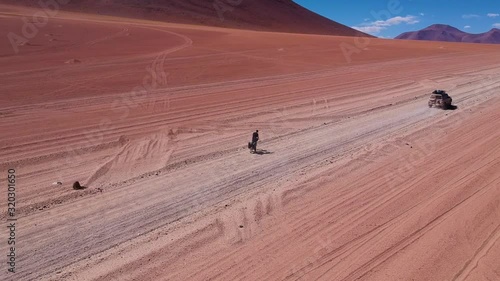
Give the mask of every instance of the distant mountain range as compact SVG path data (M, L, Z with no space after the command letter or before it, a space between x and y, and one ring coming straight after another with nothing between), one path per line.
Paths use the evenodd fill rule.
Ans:
M413 40L442 41L449 42L479 43L490 44L500 44L500 29L494 28L487 32L478 34L473 34L462 31L454 27L447 25L439 24L435 24L423 29L418 31L408 32L401 34L394 39Z

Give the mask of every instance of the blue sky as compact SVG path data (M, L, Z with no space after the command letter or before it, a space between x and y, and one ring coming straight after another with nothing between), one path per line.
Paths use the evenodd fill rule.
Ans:
M319 14L341 23L358 29L379 37L392 38L404 32L418 30L437 23L450 25L467 32L474 33L486 32L495 27L500 28L500 0L481 0L477 1L467 0L360 0L295 0L295 2Z

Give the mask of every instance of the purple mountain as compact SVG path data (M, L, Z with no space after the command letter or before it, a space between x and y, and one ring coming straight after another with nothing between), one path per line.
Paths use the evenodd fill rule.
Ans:
M464 32L458 29L448 25L439 24L435 24L423 29L418 31L408 32L401 34L394 39L413 40L442 41L449 42L462 42L473 43L496 44L500 44L500 29L495 28L487 32L479 34L472 34Z

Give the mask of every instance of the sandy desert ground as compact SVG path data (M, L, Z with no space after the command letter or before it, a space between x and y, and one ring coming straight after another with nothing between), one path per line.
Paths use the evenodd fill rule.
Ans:
M0 40L0 165L4 176L11 167L17 172L17 274L7 274L7 263L1 262L1 280L500 280L500 272L500 88L500 54L498 46L420 42L247 31L65 13L61 12L15 53L8 40ZM32 15L32 10L2 5L0 24L2 34L23 29L20 17ZM428 109L427 96L434 88L446 89L454 99L456 110ZM246 146L254 129L261 131L260 153L251 155ZM2 195L0 218L6 221L6 196ZM78 180L88 188L73 191L72 183ZM8 251L6 241L0 243L2 256Z

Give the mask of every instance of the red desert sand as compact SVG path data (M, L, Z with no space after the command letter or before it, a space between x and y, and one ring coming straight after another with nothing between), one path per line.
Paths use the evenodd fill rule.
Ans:
M15 276L7 273L7 262L1 262L1 280L449 280L500 280L500 57L499 46L280 33L148 21L107 16L60 12L15 52L8 40L0 40L0 139L2 178L10 168L16 169L17 263ZM23 16L33 15L33 10L12 6L1 6L0 27L2 34L21 33ZM452 97L457 110L428 109L427 100L433 89L445 89ZM246 146L256 128L262 135L258 154L250 154ZM2 221L6 221L7 200L4 192L0 205ZM2 256L9 251L5 240L0 245ZM71 187L77 180L83 187L77 191Z

